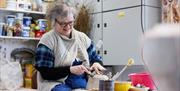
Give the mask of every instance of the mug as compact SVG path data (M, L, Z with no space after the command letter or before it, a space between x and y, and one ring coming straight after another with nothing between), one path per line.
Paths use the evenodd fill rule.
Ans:
M114 91L114 80L99 80L99 91Z
M116 81L114 84L114 91L128 91L131 86L131 82L122 82Z

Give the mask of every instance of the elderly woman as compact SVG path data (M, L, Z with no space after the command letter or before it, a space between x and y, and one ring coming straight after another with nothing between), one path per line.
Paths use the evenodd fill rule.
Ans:
M75 10L67 3L61 1L57 1L51 7L48 11L47 14L47 18L52 21L53 29L47 33L43 35L38 44L36 54L35 68L38 70L38 90L41 91L70 91L74 89L86 89L87 81L87 74L89 74L93 69L97 73L102 70L106 70L105 69L102 65L102 59L98 54L97 56L96 51L92 41L83 33L78 31L73 28L73 26L75 19Z

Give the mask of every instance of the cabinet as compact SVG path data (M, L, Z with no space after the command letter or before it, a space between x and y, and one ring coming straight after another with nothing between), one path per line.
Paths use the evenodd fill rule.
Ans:
M100 13L95 13L97 14L92 14L92 19L93 19L92 23L93 21L92 26L92 31L90 33L90 37L93 41L96 47L97 53L101 55L102 56L103 56L102 53L103 55L102 51L103 53L102 44L101 43L103 39L102 40L103 36L102 38L103 34L102 31L103 33L102 27L103 27L101 23L102 23L102 14ZM97 47L98 46L100 47Z
M93 21L94 19L91 38L97 43L98 40L102 40L103 44L102 49L98 49L100 50L103 57L104 64L107 65L125 65L127 62L128 58L133 58L135 61L135 65L142 65L141 48L140 42L142 38L143 34L143 32L147 31L155 25L161 22L161 17L160 13L161 15L160 1L158 0L107 0L100 0L102 4L98 7L102 7L100 12L94 12L93 15Z
M102 0L69 0L70 3L76 7L77 7L83 4L89 8L90 7L92 13L98 13L102 12Z
M138 43L139 43L140 37L142 34L141 27L140 7L136 7L138 8L133 8L125 10L119 10L111 12L104 13L103 16L104 27L103 28L103 52L104 50L103 58L105 62L105 64L115 65L116 64L122 65L127 63L127 59L131 57L135 59L136 60L140 60L140 56L137 54L140 54L140 51ZM118 16L119 11L120 12L124 12L125 14L125 16L121 17ZM136 62L137 64L137 61Z
M102 9L103 11L114 10L120 9L124 9L130 7L139 6L143 5L141 6L147 6L156 7L160 7L160 5L161 5L159 0L102 0L103 5L101 6L103 6Z
M141 0L102 0L103 5L102 10L103 11L114 10L128 7L136 6L141 5Z

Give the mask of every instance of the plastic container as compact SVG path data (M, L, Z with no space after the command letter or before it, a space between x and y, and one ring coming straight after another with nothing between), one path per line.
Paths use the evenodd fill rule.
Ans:
M18 2L17 5L17 9L20 10L25 10L29 11L32 10L32 6L31 3L27 2Z
M13 26L14 25L16 16L14 15L6 15L6 24L9 26Z
M35 31L35 37L38 38L42 37L43 34L47 32L44 31Z
M22 36L23 37L29 37L30 27L23 27Z
M25 77L24 80L24 86L25 88L29 88L32 89L32 78Z
M16 13L16 19L23 20L24 13Z
M29 27L30 26L32 17L23 17L23 26L25 27Z
M135 85L139 84L143 86L149 87L150 90L154 90L156 88L152 79L151 75L149 73L145 72L140 72L142 73L132 73L128 75L130 77L132 84L132 85L137 86Z
M116 81L114 84L114 91L128 91L129 89L130 87L131 89L131 82L125 81L124 82Z
M39 28L40 26L40 31L46 31L47 25L47 20L45 19L38 19L37 21L38 23Z
M15 1L6 1L7 3L7 7L5 8L9 9L13 9L16 10L16 8L17 2Z

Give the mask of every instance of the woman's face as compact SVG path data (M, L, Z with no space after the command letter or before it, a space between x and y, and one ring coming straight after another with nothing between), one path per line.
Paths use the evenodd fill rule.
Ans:
M55 27L56 31L57 31L62 35L69 37L70 37L70 35L72 31L74 23L74 19L73 14L69 14L68 16L62 19L60 18L62 17L60 17L56 19L55 20Z

